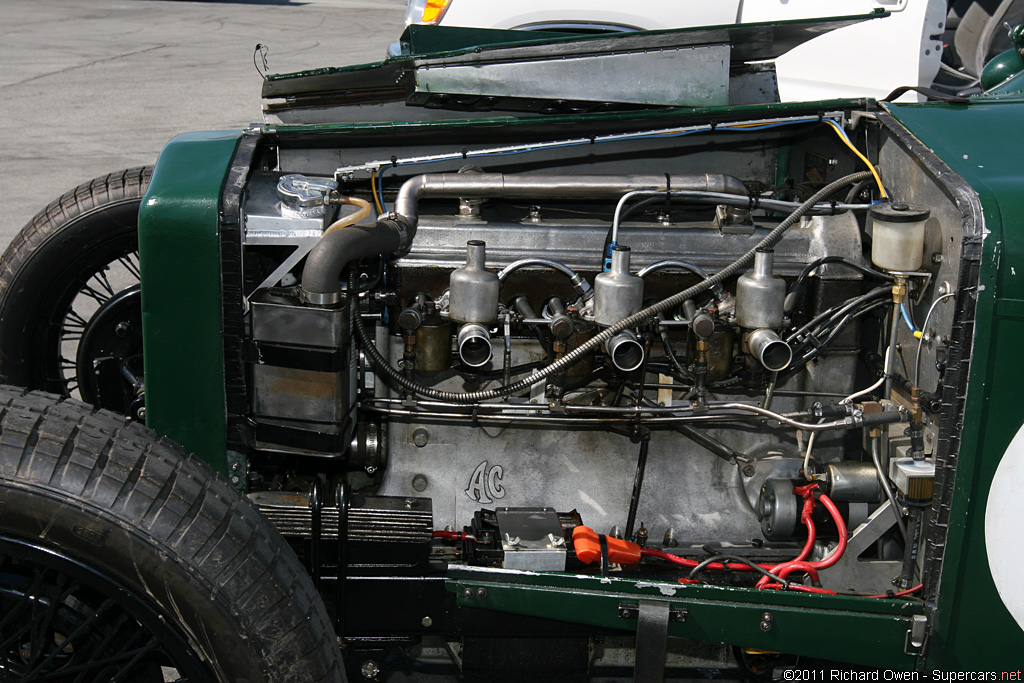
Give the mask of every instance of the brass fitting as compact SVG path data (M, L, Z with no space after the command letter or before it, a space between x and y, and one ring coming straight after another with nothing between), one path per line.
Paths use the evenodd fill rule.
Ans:
M921 405L921 388L914 386L911 391L911 424L921 424L923 421L923 411Z
M894 304L899 305L906 299L908 289L907 284L907 278L903 276L897 276L892 287L892 299Z

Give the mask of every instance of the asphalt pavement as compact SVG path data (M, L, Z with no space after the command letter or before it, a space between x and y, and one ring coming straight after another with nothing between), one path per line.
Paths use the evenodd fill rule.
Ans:
M380 60L402 31L405 0L241 0L214 2L150 0L0 0L0 165L0 186L5 210L0 213L0 248L4 248L21 227L49 202L80 183L113 171L154 162L165 143L179 132L238 128L261 120L260 77L252 61L255 44L267 44L269 70L280 73L324 66L339 66Z

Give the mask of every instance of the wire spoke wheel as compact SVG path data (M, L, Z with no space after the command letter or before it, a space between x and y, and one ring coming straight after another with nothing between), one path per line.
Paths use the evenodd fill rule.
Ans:
M88 278L73 295L59 326L57 338L46 341L59 347L59 365L52 369L56 374L46 379L46 385L63 386L61 394L129 414L128 407L136 396L125 394L125 389L141 387L141 364L142 352L140 276L138 251L133 251L122 256L112 255L113 260Z
M0 681L72 683L129 681L141 683L172 681L205 682L215 680L183 637L153 610L147 600L89 565L33 543L0 534Z
M0 264L0 380L75 398L140 419L143 413L143 383L140 268L136 217L151 176L151 168L137 168L98 178L65 194L35 217L11 243Z

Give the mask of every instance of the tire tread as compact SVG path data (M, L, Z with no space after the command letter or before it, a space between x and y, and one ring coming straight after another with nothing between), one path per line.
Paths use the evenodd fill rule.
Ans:
M259 513L254 506L200 460L186 454L179 446L116 414L43 393L0 387L0 493L5 485L35 488L92 509L96 516L129 525L160 553L164 553L208 589L212 600L230 606L267 681L323 682L344 680L338 645L323 605L303 567L275 529Z

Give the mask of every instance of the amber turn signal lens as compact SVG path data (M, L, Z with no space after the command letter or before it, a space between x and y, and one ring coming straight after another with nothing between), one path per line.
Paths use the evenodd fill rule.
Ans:
M427 0L423 10L422 19L423 23L430 24L436 23L441 19L451 0Z

